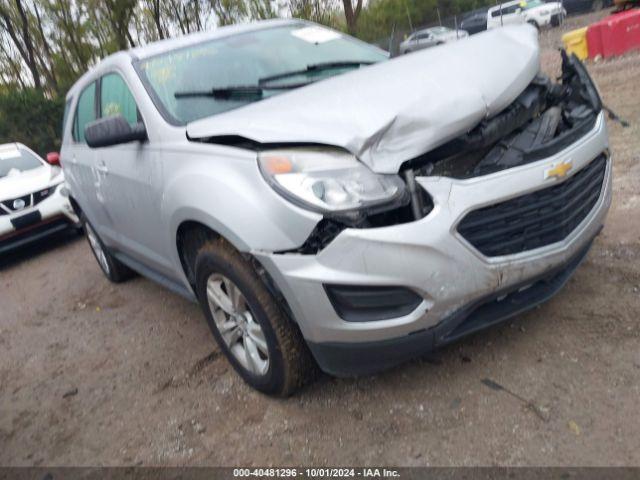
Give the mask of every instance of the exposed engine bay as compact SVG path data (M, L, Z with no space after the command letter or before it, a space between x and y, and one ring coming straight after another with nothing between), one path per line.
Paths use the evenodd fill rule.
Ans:
M408 162L408 167L415 169L415 175L432 175L467 178L489 174L545 158L564 148L593 128L597 115L602 108L601 100L583 64L574 56L570 57L562 50L562 74L558 84L540 73L511 105L499 114L482 122L471 131L423 155Z
M401 205L395 205L385 211L365 212L349 221L325 217L316 227L305 243L295 253L316 254L329 243L345 228L370 228L405 223L424 217L433 209L433 203L428 194L415 183L415 176L443 176L463 179L486 175L532 162L548 157L570 145L593 128L598 114L603 108L598 92L583 64L574 56L569 56L562 50L562 74L557 83L540 73L509 106L497 115L483 121L470 131L429 152L405 162L402 166L400 173L407 185L407 195Z

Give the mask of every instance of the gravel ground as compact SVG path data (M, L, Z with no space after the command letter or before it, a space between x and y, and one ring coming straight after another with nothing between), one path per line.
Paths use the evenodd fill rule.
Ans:
M342 380L325 377L287 401L265 397L244 386L220 354L197 307L142 277L115 287L103 277L84 240L71 236L57 238L1 260L0 278L0 465L341 465L640 465L640 417L637 406L640 395L640 156L640 95L635 91L640 73L640 54L636 53L589 66L608 105L633 124L628 129L609 123L615 171L613 206L606 226L582 267L559 295L546 304L505 324L376 377ZM583 25L600 14L573 18L561 29L541 32L545 70L556 73L559 64L554 50L563 31ZM488 377L531 403L480 383Z

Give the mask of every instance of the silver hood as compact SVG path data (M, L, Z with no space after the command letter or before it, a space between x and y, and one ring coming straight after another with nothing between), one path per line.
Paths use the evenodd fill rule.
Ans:
M187 124L187 133L190 139L232 135L240 136L261 143L316 143L342 147L355 155L373 170L380 173L396 173L403 162L420 155L471 129L483 119L493 116L515 100L539 71L539 51L535 27L524 25L491 30L454 43L417 52L331 78L221 114Z

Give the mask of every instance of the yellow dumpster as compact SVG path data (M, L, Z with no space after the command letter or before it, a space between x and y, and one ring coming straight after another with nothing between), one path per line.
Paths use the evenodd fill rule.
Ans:
M588 47L586 34L587 32L587 27L586 27L568 32L561 37L568 54L574 53L581 60L588 58Z

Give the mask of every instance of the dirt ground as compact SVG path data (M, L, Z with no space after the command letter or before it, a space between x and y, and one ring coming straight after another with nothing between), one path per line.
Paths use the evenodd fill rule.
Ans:
M218 352L198 307L141 277L115 287L103 277L84 240L71 236L54 239L1 260L0 274L0 465L520 465L640 465L640 321L640 96L637 90L640 77L640 52L589 66L608 105L632 124L628 129L609 123L615 172L613 205L606 226L582 267L559 295L545 305L510 322L376 377L342 380L325 377L288 400L270 399L246 387ZM588 23L596 14L571 19L563 28L541 33L545 70L558 70L557 46L562 32ZM489 378L533 403L534 408L504 391L494 391L480 381Z

